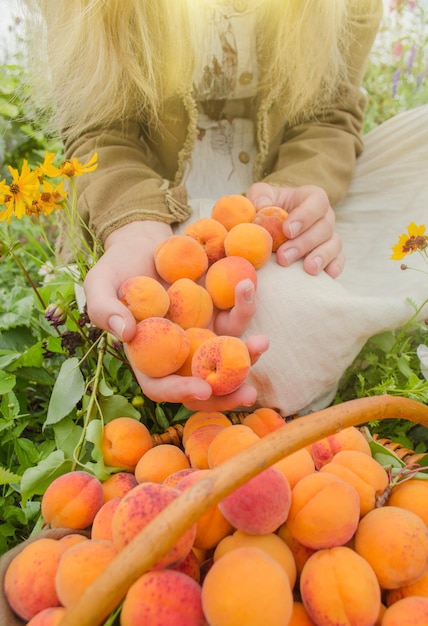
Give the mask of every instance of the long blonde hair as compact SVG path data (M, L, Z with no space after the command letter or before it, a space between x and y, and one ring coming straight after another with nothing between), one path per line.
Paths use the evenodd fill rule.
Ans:
M198 28L197 14L198 0L25 0L28 8L29 76L32 93L38 107L48 111L51 129L75 137L89 127L107 125L127 118L137 117L148 123L156 123L164 101L175 96L192 83L193 58L194 54L192 28ZM347 5L368 5L362 0L263 0L259 25L260 39L259 44L262 74L259 90L261 94L275 90L275 95L287 109L287 118L292 119L311 110L315 103L326 102L346 71L343 54L348 42Z

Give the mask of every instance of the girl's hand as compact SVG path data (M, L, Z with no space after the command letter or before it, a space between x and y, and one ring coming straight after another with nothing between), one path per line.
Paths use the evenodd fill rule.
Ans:
M277 262L283 266L287 266L299 259L303 259L303 267L308 274L317 275L322 269L333 278L337 277L343 269L345 258L343 253L341 240L335 231L335 214L331 207L326 193L320 187L308 185L294 188L290 187L273 187L266 183L260 182L252 185L247 192L247 196L253 203L257 209L272 205L281 207L289 213L283 224L284 234L288 237L288 241L281 245L276 254Z

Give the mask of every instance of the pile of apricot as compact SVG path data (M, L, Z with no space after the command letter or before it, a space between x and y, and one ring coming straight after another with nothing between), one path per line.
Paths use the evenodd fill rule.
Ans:
M227 335L218 336L212 329L214 310L228 311L235 305L235 288L240 281L249 280L257 287L257 269L262 267L285 239L281 226L288 213L279 207L268 207L257 211L251 201L242 195L230 195L220 199L214 204L210 218L202 218L188 225L182 235L172 235L158 246L154 254L154 264L160 280L145 276L131 277L121 285L119 297L133 314L137 322L137 332L128 345L128 358L133 366L150 377L163 377L174 373L184 376L197 376L204 379L211 385L214 395L225 395L233 392L243 383L251 366L251 362L247 347L240 338Z
M216 504L182 535L175 546L129 588L121 610L120 626L181 626L427 626L428 618L428 481L414 478L392 485L388 472L372 456L369 443L361 431L352 426L290 454L242 485ZM5 594L14 612L31 626L58 626L67 608L73 606L92 582L140 530L183 491L236 454L254 444L269 433L284 426L284 419L271 408L258 408L236 425L224 412L198 412L191 415L183 427L182 447L166 444L155 445L148 429L139 421L121 416L105 424L102 445L105 464L112 474L103 482L87 472L73 471L53 480L42 498L42 516L50 528L69 528L71 532L59 540L40 538L25 546L10 564L5 577ZM85 529L89 536L71 533Z

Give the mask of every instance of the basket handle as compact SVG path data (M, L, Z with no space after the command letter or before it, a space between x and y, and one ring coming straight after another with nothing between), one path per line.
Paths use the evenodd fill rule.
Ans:
M174 546L180 536L213 506L238 487L280 459L317 440L328 436L348 427L360 425L370 421L390 418L403 419L428 426L428 406L415 400L387 395L381 395L344 402L291 421L209 472L207 476L198 481L186 490L151 521L126 547L122 549L109 565L84 593L78 602L67 610L59 626L100 626L124 598L130 586L145 572Z

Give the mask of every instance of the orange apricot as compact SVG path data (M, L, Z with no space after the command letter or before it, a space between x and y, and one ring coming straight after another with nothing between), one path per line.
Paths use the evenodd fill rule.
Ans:
M284 426L285 422L282 416L278 412L270 408L264 407L256 409L253 413L248 414L244 419L242 423L253 429L259 437L262 437Z
M204 249L207 255L209 266L221 258L225 257L224 242L225 238L228 232L224 225L217 220L209 217L199 219L192 223L188 224L184 230L183 234L190 236L197 240Z
M361 519L355 534L354 545L356 552L366 559L375 572L380 584L383 589L392 589L411 584L424 575L428 567L428 530L421 518L411 511L393 506L387 506L373 509Z
M319 626L334 626L338 624L374 624L379 612L381 600L381 591L375 574L368 563L352 549L345 546L339 546L333 548L319 550L310 557L304 566L300 579L300 592L303 603L311 619Z
M300 577L304 565L308 559L316 550L302 544L293 536L286 522L278 528L277 534L287 545L290 549L293 555L296 564L297 574Z
M27 626L60 626L61 622L65 615L66 611L65 607L58 606L44 609L35 615L27 624Z
M343 429L336 433L315 442L309 448L314 459L316 469L319 469L333 458L336 453L342 450L359 450L371 456L371 450L369 444L364 434L355 427L349 427Z
M244 382L249 372L251 365L251 358L247 347L243 340L238 337L224 335L220 335L207 340L200 345L196 350L192 359L192 375L198 377L207 381L211 387L214 395L220 396L229 394L237 390Z
M152 317L138 323L134 337L127 344L127 355L133 367L150 377L164 377L176 372L184 363L189 353L190 347L189 337L183 328L167 319L159 317Z
M41 506L41 511L44 522L54 528L84 529L91 525L96 514L103 504L103 492L101 483L98 478L84 471L72 471L57 477L48 487L42 497Z
M116 474L112 474L109 478L102 482L102 485L104 497L104 503L113 498L122 497L131 489L136 486L137 482L134 473L130 472L117 472Z
M301 543L313 549L329 548L342 545L348 542L354 534L358 525L360 514L360 503L358 495L354 487L332 474L316 472L303 477L295 486L292 491L292 501L288 518L286 522L293 536Z
M312 456L306 448L303 448L293 453L290 454L274 464L273 466L277 468L287 479L292 489L293 489L300 479L307 475L311 474L315 472L315 467Z
M193 355L197 348L206 340L217 335L211 329L207 328L192 327L184 330L189 337L189 353L183 364L175 373L176 374L182 376L192 376L191 366Z
M386 605L389 606L401 599L406 597L413 596L425 597L428 598L428 569L423 575L414 582L394 589L386 590L385 597Z
M410 596L412 597L403 598L386 609L382 619L381 626L426 626L428 623L428 598L416 596Z
M229 521L225 518L218 505L214 505L205 513L199 518L196 524L196 533L193 546L198 549L203 550L211 550L225 537L230 534L234 530ZM176 487L179 491L183 491L207 475L208 470L199 470L184 477L177 483Z
M135 476L138 483L147 482L163 482L168 475L180 470L185 469L190 467L189 461L185 453L179 447L172 444L160 444L147 451L140 459L135 468Z
M83 593L99 575L111 562L117 553L112 541L91 539L91 540L78 544L67 550L63 555L58 565L55 582L57 593L62 605L67 608L76 603Z
M252 429L242 424L235 424L220 431L219 431L209 446L207 456L209 468L213 468L260 440L260 439Z
M189 460L191 467L198 469L208 469L208 450L211 443L214 438L222 429L226 427L225 425L213 423L201 426L192 432L186 440L185 448L185 452Z
M136 276L128 279L123 282L119 290L120 300L131 311L137 322L147 318L156 316L163 317L166 313L170 304L168 295L166 290L160 282L148 276Z
M249 534L267 534L275 531L286 521L291 505L291 489L286 477L272 465L237 488L219 502L218 506L225 517L233 527Z
M170 302L169 307L165 315L166 318L177 324L186 330L193 327L200 327L204 328L208 326L212 318L214 306L210 295L204 287L187 278L182 278L175 281L167 290Z
M170 568L171 569L182 573L190 577L199 583L201 575L200 566L199 560L194 547L193 547L186 557L178 564Z
M183 478L189 474L198 470L195 468L190 467L185 469L179 470L170 474L164 479L163 483L171 487L175 487L181 480Z
M150 571L145 573L132 584L126 595L121 612L121 626L138 626L142 624L146 626L205 626L206 622L203 614L201 600L201 589L198 583L190 577L181 572L169 569L158 571Z
M208 412L210 411L198 411L189 416L184 425L182 436L182 442L184 447L189 436L199 427L209 425L218 424L231 427L232 423L230 420L224 413L216 411Z
M422 479L414 478L397 484L392 488L390 496L387 503L388 505L401 507L411 511L418 515L425 523L428 528L428 482Z
M238 256L228 256L214 263L208 270L205 276L205 286L210 295L215 306L220 309L225 310L232 308L235 303L235 289L238 283L245 279L249 279L253 282L255 289L257 286L257 277L255 268L248 260Z
M162 483L146 482L138 485L122 498L112 518L112 526L113 542L118 551L125 546L161 511L176 498L181 494L178 490ZM196 535L196 524L193 524L179 539L174 547L154 565L152 569L159 569L177 564L185 558L191 549Z
M208 257L202 245L195 239L186 235L172 235L158 245L154 253L154 261L156 269L160 277L166 282L170 284L181 278L188 278L195 281L199 280L205 273L208 267Z
M91 539L98 540L107 540L112 541L112 519L115 511L122 497L116 497L105 502L96 515L93 521L91 529Z
M257 270L262 266L271 258L273 241L269 232L261 226L254 223L242 223L234 226L229 230L224 242L226 256L237 256L247 259Z
M150 432L144 424L136 419L124 416L113 419L105 425L102 438L101 448L104 461L107 466L122 468L128 472L133 472L137 463L143 454L153 447L153 441Z
M214 205L211 212L211 218L216 220L222 224L229 232L234 225L246 222L251 223L256 213L256 210L252 202L247 198L240 194L232 194L221 197L217 200Z
M293 606L292 615L290 620L287 626L316 626L315 622L313 622L302 603L298 601L294 601Z
M284 569L288 576L291 588L295 585L297 573L295 560L292 551L284 541L276 533L259 534L258 535L246 533L240 530L236 530L232 533L220 540L215 549L213 557L215 562L225 554L231 550L241 547L257 547L263 550L277 561Z
M202 584L202 606L208 623L213 626L228 626L232 624L274 626L289 623L292 611L293 599L289 579L284 569L275 559L259 548L253 547L241 547L230 551L214 562L206 574Z
M87 541L89 537L79 534L75 533L73 534L69 534L65 535L59 539L57 540L59 541L68 548L73 546L83 541Z
M67 545L50 538L40 538L25 546L12 560L7 567L4 580L4 590L7 601L14 612L21 618L27 621L46 608L59 606L60 604L55 585L55 578L58 566L62 556L68 550Z
M288 239L283 232L283 223L288 214L286 210L276 206L267 206L258 210L253 219L253 223L261 226L269 232L272 238L272 251L276 252L280 246Z

